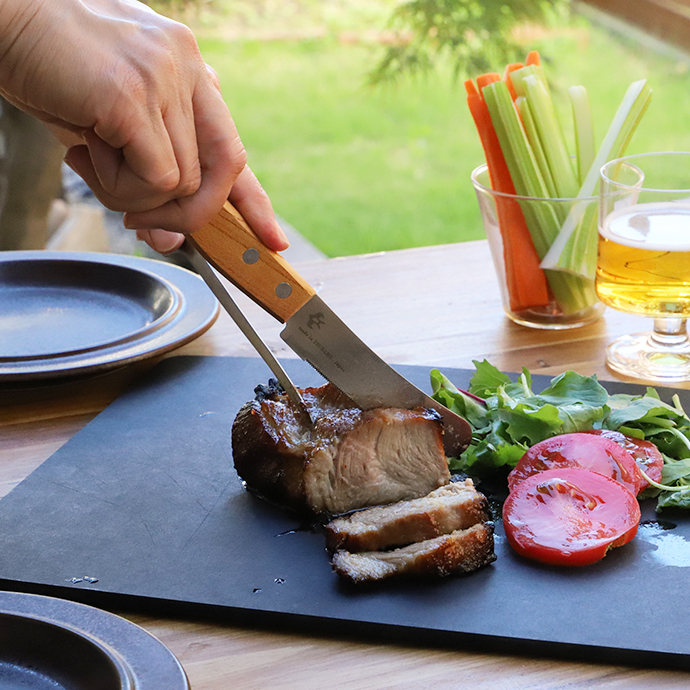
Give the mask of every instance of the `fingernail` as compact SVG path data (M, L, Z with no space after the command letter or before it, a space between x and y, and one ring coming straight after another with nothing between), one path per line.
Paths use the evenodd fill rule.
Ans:
M290 245L289 239L281 225L276 221L275 226L276 224L277 232L276 234L278 239L282 240L286 247Z
M168 254L178 249L184 241L184 236L178 233L172 233L161 229L151 230L150 236L152 249L162 254Z

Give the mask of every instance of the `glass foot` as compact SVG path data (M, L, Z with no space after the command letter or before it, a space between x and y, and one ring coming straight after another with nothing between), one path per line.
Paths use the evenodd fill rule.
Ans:
M650 333L645 333L621 337L607 347L607 366L616 372L629 377L649 381L656 381L666 383L690 381L690 342L685 338L663 345L659 343L657 337Z
M601 317L605 309L605 304L597 302L587 308L575 313L564 315L555 303L539 308L530 308L517 312L505 308L506 315L513 321L520 325L538 329L551 330L564 330L578 328L594 322Z

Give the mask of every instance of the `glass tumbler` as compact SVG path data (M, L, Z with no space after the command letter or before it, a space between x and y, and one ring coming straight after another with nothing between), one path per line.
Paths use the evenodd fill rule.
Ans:
M594 280L562 271L538 269L538 264L548 249L547 244L535 249L536 241L525 243L518 226L526 227L525 223L546 214L564 221L576 203L584 222L591 222L595 234L598 203L598 197L557 199L524 197L492 191L487 166L482 164L471 173L471 180L475 190L500 287L504 311L511 320L523 326L542 329L571 329L589 324L601 317L605 307L598 299L594 286ZM592 248L596 254L596 238Z

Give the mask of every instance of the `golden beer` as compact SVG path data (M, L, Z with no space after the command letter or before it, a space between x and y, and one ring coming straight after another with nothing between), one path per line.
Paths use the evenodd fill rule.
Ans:
M608 215L599 229L599 255L596 279L596 291L602 302L618 310L658 318L690 318L690 203L665 203L640 204L617 210Z

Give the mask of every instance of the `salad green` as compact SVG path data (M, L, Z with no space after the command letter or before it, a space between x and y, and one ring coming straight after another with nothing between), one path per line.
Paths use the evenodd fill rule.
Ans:
M437 369L431 371L432 397L468 420L473 430L472 443L460 457L449 459L450 469L479 478L505 473L514 467L527 449L539 441L560 434L601 428L616 430L631 436L653 442L665 458L661 483L649 482L653 485L643 496L658 496L657 508L690 508L690 420L683 409L677 395L673 395L672 404L663 402L654 388L648 388L642 395L610 394L598 381L596 376L587 377L570 370L552 379L549 386L537 394L533 391L531 373L525 368L515 382L488 361L474 362L475 370L468 391L460 390Z

